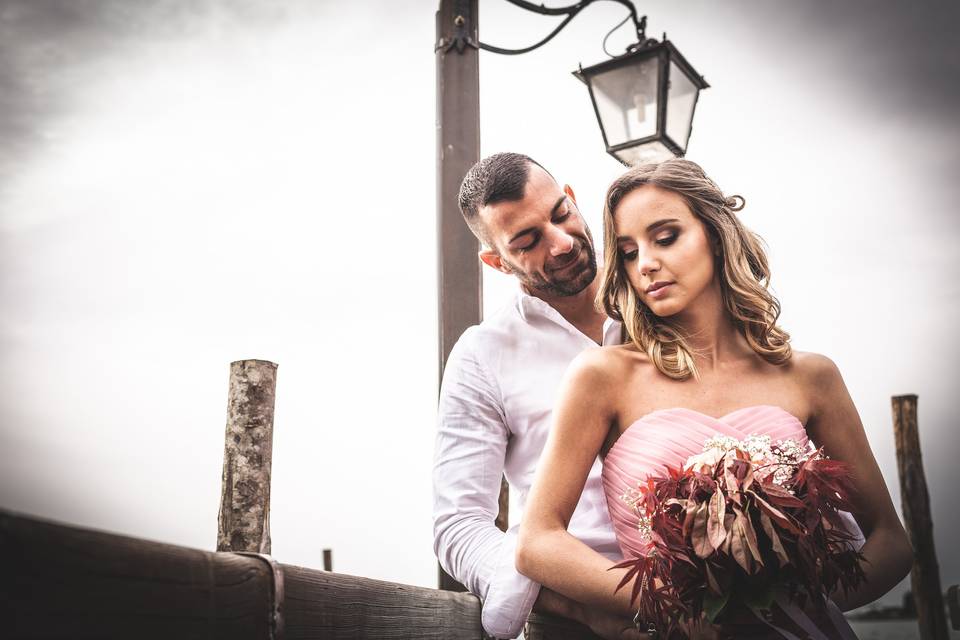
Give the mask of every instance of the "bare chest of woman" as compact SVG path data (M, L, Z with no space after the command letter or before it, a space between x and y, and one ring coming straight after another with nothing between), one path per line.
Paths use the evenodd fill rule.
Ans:
M622 377L622 389L608 395L615 404L611 412L614 417L611 423L608 446L633 424L651 413L676 408L688 409L718 419L747 408L767 405L777 407L797 418L805 426L811 417L813 403L810 392L790 365L779 366L753 361L699 371L699 378L689 378L685 380L674 380L649 367L640 368Z

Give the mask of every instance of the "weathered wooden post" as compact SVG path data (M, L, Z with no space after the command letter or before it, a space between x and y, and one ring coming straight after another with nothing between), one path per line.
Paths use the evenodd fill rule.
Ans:
M323 549L323 569L328 572L333 570L332 555L332 549Z
M465 329L481 321L482 297L480 265L477 255L479 244L463 220L458 207L459 185L468 169L480 159L478 14L477 0L441 0L436 16L437 144L438 316L440 379L451 349ZM508 497L506 482L502 482L497 526L506 530ZM460 591L465 588L447 575L441 568L439 572L439 588Z
M953 585L948 588L947 595L947 604L950 612L951 624L953 630L960 630L960 585Z
M892 397L893 418L902 509L908 535L914 550L914 562L911 574L911 584L917 611L921 638L925 640L947 640L948 634L933 535L933 526L928 492L922 462L918 430L917 409L917 396L912 394Z
M223 469L221 502L218 520L217 551L248 552L270 554L271 548L269 521L273 430L277 364L261 360L244 360L231 363Z

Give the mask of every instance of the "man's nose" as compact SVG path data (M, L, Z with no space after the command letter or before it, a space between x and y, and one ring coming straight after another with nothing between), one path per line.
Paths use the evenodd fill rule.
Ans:
M555 257L566 254L573 250L575 244L575 240L571 235L560 229L554 229L553 236L551 239L550 250L551 256Z

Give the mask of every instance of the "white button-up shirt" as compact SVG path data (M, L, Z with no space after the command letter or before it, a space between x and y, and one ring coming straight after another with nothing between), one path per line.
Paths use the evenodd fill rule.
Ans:
M514 561L518 524L503 533L495 526L502 473L518 496L522 513L548 433L558 387L569 364L581 351L597 344L577 329L544 301L520 291L515 300L481 323L466 330L452 350L445 368L439 402L439 420L434 463L434 550L443 569L483 599L482 624L487 633L500 638L517 637L539 593L539 586L517 572ZM611 525L600 479L600 459L594 463L568 529L570 533L613 561L622 559ZM604 325L603 344L619 344L621 324L608 319Z

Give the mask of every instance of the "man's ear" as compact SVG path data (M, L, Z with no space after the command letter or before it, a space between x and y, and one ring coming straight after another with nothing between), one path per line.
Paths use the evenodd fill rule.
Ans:
M488 266L496 270L509 275L512 272L508 265L504 263L499 254L494 249L482 249L478 254L481 261Z
M572 188L568 185L564 185L563 191L576 205L576 197L574 192Z

